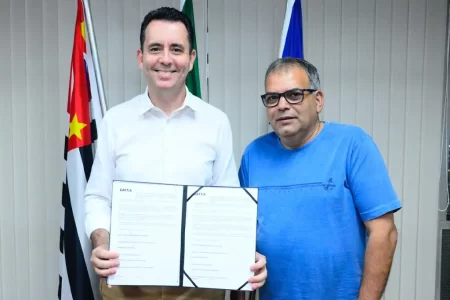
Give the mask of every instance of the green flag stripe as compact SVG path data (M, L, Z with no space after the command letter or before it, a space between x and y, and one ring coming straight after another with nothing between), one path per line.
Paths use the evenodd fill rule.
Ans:
M201 93L200 80L198 64L198 59L195 59L194 63L193 68L188 74L186 80L186 85L191 93L200 98L201 98ZM196 41L195 27L194 16L193 4L192 0L186 0L182 9L182 12L188 16L191 21L192 26L194 30L193 35L193 48L197 53L198 58L198 53Z

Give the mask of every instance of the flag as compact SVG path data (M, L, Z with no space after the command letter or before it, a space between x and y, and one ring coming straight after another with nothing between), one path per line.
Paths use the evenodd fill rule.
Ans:
M279 57L289 57L304 58L303 51L303 40L302 21L302 17L301 0L288 0L286 8L285 16L282 33L280 46L279 51Z
M186 85L191 93L197 97L201 98L201 89L199 76L198 59L194 62L193 68L187 76L186 81ZM198 54L196 42L195 25L194 19L193 0L181 0L180 6L183 13L187 15L191 22L193 29L193 49L197 51L197 59L198 58Z
M64 152L65 170L62 192L62 214L60 230L60 249L58 299L63 300L89 300L99 299L98 284L98 278L90 264L91 244L85 232L84 219L84 192L86 184L89 178L94 156L94 142L97 137L97 129L100 125L102 115L91 52L87 37L84 14L84 9L82 1L78 0L70 73L69 89L67 105L68 129L65 138Z
M288 0L287 3L284 22L282 32L279 51L279 58L288 57L304 58L303 49L303 38L302 21L302 17L301 0ZM273 130L269 122L268 129L269 134Z

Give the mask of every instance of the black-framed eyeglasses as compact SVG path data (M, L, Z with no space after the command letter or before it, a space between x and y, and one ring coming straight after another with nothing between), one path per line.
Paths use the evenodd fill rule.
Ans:
M296 88L283 92L285 93L276 93L274 92L268 93L261 95L262 103L263 101L264 106L269 107L273 107L277 106L282 96L285 98L288 103L292 104L296 104L301 102L304 98L305 92L307 92L312 93L318 91L315 89L302 89Z

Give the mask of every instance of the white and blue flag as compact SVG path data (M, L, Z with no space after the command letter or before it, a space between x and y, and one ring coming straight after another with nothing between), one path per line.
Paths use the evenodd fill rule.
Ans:
M279 52L279 58L288 57L304 58L303 49L303 38L302 17L301 0L288 0L286 10L284 22L282 32L280 45ZM268 132L274 131L269 123L268 128Z
M279 58L285 57L289 57L304 58L303 51L303 38L302 21L302 17L301 0L288 0L286 10L284 23L282 33L280 46L279 53Z

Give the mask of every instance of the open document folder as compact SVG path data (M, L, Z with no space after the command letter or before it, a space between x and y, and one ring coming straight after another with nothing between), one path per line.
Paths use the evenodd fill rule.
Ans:
M258 192L257 188L211 187L189 186L120 181L113 181L112 208L110 235L110 250L118 252L120 264L116 274L108 277L107 284L114 285L175 286L237 290L252 290L248 280L254 274L250 270L251 265L255 263L256 241L257 207Z

